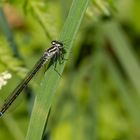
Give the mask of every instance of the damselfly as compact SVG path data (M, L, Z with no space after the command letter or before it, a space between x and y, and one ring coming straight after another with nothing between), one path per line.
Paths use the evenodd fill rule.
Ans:
M34 76L38 71L48 60L52 59L57 63L58 58L59 60L62 59L63 61L64 50L63 45L64 44L58 41L53 41L51 42L52 46L44 52L42 56L39 60L35 65L34 67L25 78L13 91L10 96L6 99L0 111L0 115L1 117L4 113L10 106L20 94L25 87L26 87L29 82Z

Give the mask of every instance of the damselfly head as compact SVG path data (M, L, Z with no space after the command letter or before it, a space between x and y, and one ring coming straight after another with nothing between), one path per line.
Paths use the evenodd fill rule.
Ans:
M55 40L51 42L52 45L57 47L62 48L63 47L63 43L62 43L58 41Z

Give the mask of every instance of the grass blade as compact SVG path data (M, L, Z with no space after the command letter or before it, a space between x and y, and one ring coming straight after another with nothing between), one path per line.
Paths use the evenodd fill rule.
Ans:
M105 33L108 37L110 41L111 42L113 47L112 48L116 54L120 62L132 84L135 88L136 90L139 94L140 96L140 67L135 55L134 56L133 50L130 49L133 47L131 47L126 38L120 27L116 24L114 23L110 23L106 25L105 24L103 28L104 28Z
M55 91L59 82L60 77L53 69L53 67L51 67L46 73L39 88L38 92L33 109L29 126L27 134L26 140L32 140L30 139L37 140L38 140L42 138L42 135L47 117L49 109L52 103L53 97L55 95ZM66 58L68 58L68 55L72 46L72 44L78 30L82 19L88 4L89 0L73 0L73 2L68 16L63 29L60 36L60 40L64 40L64 41L68 40L69 41L69 45L67 45L67 50ZM61 74L64 68L65 63L60 66L58 63L56 70L57 69L60 74Z

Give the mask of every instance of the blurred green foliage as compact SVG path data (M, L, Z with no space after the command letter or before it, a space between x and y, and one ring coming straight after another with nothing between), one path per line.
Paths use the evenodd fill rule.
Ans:
M140 138L140 84L140 67L139 63L140 55L140 21L139 16L140 10L140 2L136 0L131 0L123 1L119 0L115 1L111 0L91 0L81 25L80 29L76 38L75 37L73 48L66 63L67 64L60 80L59 86L52 105L48 123L44 135L44 140L48 139L57 140L139 140ZM8 81L8 84L0 91L1 103L9 94L14 88L23 78L28 70L32 68L34 63L38 60L44 50L50 46L50 41L53 39L57 39L66 19L72 0L53 0L55 1L47 0L40 1L38 0L24 0L20 2L17 0L7 0L7 2L3 0L0 4L0 72L9 71L12 75L12 79ZM15 108L15 111L10 111L0 119L0 140L13 139L22 140L26 135L32 106L34 97L33 95L36 94L36 88L37 78L29 85L31 91L33 92L24 91L26 96L23 97L23 101L20 106ZM38 79L41 80L41 75Z

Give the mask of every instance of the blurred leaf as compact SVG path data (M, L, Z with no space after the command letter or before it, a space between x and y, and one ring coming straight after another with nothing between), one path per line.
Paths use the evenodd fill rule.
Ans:
M121 64L121 65L125 71L129 78L131 83L132 83L136 90L139 94L140 96L140 67L137 59L134 53L130 44L127 40L126 36L125 35L118 24L116 23L111 23L104 25L103 28L105 34L108 38L112 45L112 48L116 54L116 55L119 60Z

